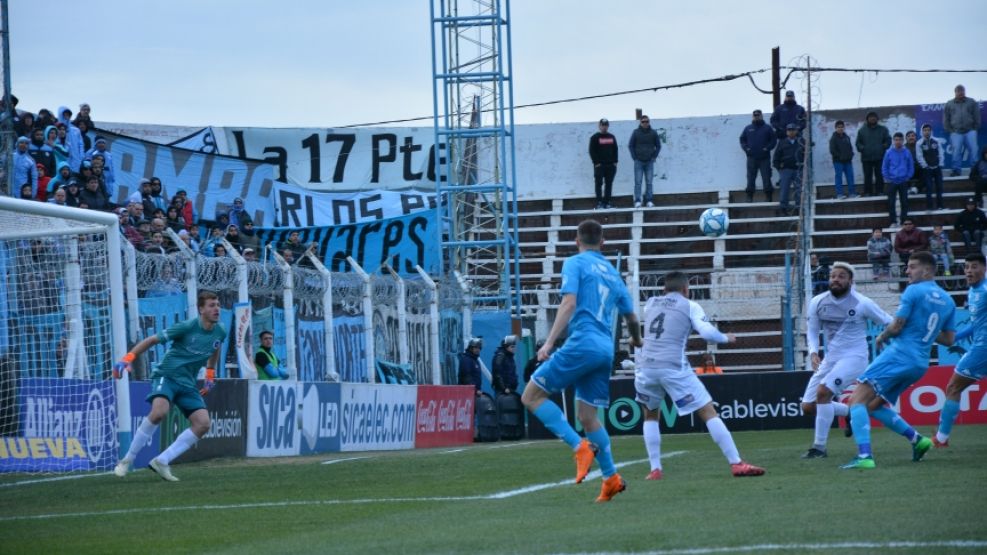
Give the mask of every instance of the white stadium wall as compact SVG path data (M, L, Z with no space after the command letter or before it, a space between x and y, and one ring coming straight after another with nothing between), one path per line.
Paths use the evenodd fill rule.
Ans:
M104 128L149 140L206 152L269 161L278 165L277 176L284 170L290 183L316 191L333 192L418 188L428 190L435 187L428 170L434 133L430 126L345 129L307 128L209 128L196 130L188 127L146 126L135 124L104 124ZM739 146L739 134L750 121L750 114L726 115L652 120L652 125L663 137L662 152L656 164L655 192L695 192L739 190L745 187L745 157ZM518 194L521 200L593 195L592 168L587 155L589 137L596 131L596 122L517 125L516 149ZM854 137L867 112L875 110L891 133L916 129L917 125L928 120L937 128L935 135L941 137L941 104L817 111L812 117L814 168L817 182L831 182L833 173L827 144L836 120L846 120L848 133ZM633 188L633 169L626 143L637 122L611 120L611 130L620 145L620 161L614 187L614 195L629 195ZM312 158L317 149L318 163L313 165ZM208 137L201 143L197 134ZM344 146L349 153L342 157Z

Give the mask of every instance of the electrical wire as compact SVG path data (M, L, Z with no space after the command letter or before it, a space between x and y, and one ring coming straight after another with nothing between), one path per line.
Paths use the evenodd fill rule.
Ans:
M772 94L772 91L760 88L753 79L754 75L772 71L769 67L735 74L730 74L718 77L665 85L576 97L524 104L514 106L514 110L539 107L636 94L644 92L655 92L718 82L726 82L747 77L755 89L764 94ZM814 73L818 72L883 73L987 73L987 69L888 69L788 66L780 66L779 69L789 70L785 77L781 82L781 89L785 88L790 77L795 73L809 71ZM334 127L339 129L432 120L434 115L342 125ZM481 112L489 112L495 110L491 108Z

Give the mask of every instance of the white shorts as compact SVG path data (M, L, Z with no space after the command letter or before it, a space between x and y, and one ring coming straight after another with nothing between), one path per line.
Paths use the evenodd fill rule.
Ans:
M803 402L814 403L817 397L818 386L823 385L837 397L848 387L854 384L867 367L868 361L866 356L844 356L838 359L825 358L818 369L809 380L802 398Z
M666 394L671 398L679 415L688 415L712 402L712 398L691 367L682 367L675 369L655 369L638 367L635 377L636 400L652 411L660 408Z

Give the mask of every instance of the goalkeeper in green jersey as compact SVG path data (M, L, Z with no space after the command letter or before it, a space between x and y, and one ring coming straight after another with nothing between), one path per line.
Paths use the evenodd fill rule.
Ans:
M157 344L172 342L162 360L152 373L151 391L146 400L151 403L151 411L136 431L127 454L119 461L114 470L116 476L125 477L138 452L148 444L158 426L175 404L189 420L191 426L182 432L168 448L150 462L149 467L166 481L179 481L171 472L170 462L195 445L210 428L210 420L203 397L214 386L215 366L219 360L221 346L227 334L226 328L219 324L220 307L217 295L211 292L200 292L197 300L198 316L176 324L140 342L113 367L116 375L129 370L135 358ZM197 374L204 364L206 368L205 387L200 390L196 386Z

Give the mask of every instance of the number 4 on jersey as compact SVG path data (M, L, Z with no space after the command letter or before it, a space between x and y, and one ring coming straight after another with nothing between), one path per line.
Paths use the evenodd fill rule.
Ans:
M649 334L654 334L655 340L659 339L664 331L664 325L665 313L660 313L656 318L652 320L648 330Z

